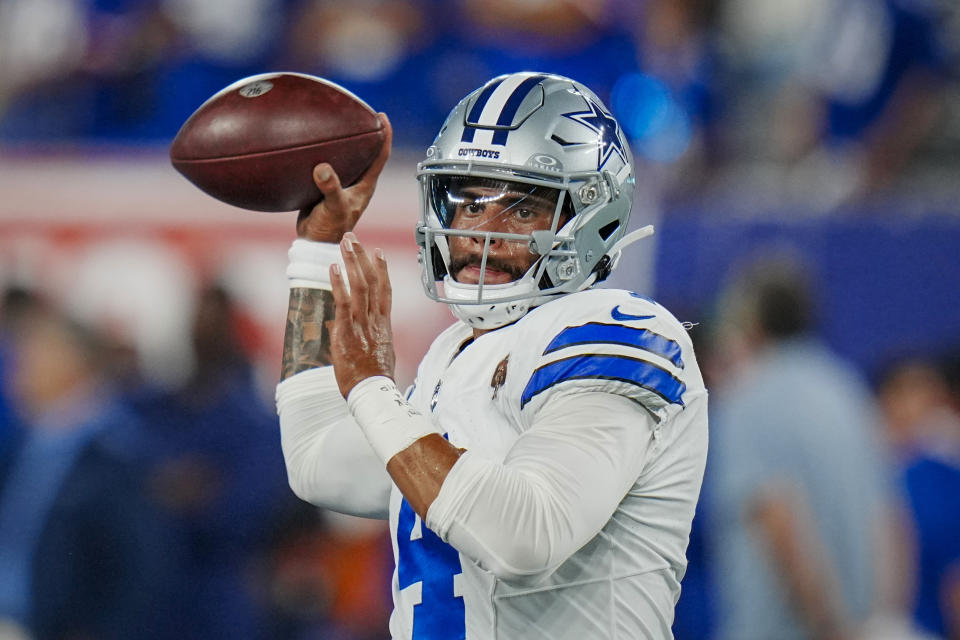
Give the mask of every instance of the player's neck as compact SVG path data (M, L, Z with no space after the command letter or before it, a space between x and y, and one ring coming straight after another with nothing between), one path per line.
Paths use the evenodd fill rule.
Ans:
M487 333L499 330L512 325L516 323L521 318L517 318L503 325L491 328L482 329L473 327L472 332L473 330L473 337L471 341L474 340Z

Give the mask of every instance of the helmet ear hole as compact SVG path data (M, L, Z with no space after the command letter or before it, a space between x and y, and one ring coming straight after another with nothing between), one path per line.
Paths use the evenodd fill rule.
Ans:
M542 275L538 285L540 290L544 290L553 288L555 286L553 282L548 273L544 271L543 275Z
M606 279L610 274L612 270L612 261L609 255L603 255L594 268L592 272L596 274L595 282L599 283Z
M614 220L605 225L598 230L598 233L601 239L605 241L614 233L619 229L620 225L620 220Z

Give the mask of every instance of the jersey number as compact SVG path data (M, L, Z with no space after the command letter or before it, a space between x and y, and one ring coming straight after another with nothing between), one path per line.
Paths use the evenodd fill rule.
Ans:
M454 595L454 576L463 572L458 552L421 523L422 536L418 539L410 540L418 516L404 498L399 512L397 541L398 547L398 585L401 590L417 582L421 583L421 603L414 606L412 640L462 640L466 637L464 597Z

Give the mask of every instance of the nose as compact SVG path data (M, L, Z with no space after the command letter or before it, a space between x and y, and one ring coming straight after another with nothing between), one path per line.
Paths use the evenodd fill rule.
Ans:
M490 213L483 216L473 227L473 231L480 232L492 232L503 231L498 228L496 223L498 216L496 213ZM486 241L486 236L470 236L471 244L478 245L481 250ZM492 236L489 241L491 249L499 247L503 244L503 240Z

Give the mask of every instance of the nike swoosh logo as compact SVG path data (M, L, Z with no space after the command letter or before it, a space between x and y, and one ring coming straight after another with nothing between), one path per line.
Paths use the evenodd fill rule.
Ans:
M618 305L611 310L611 315L614 320L621 321L642 320L654 318L654 315L636 315L624 313L619 310L619 305Z

